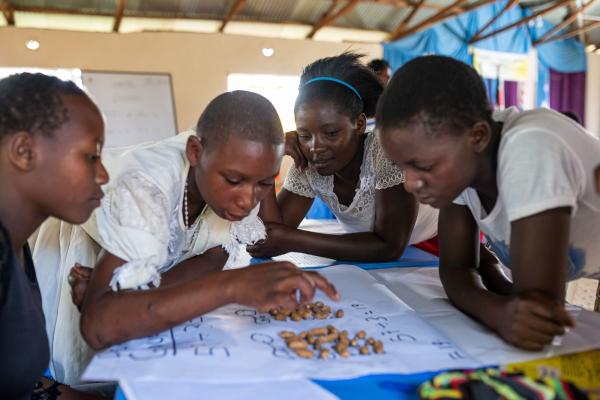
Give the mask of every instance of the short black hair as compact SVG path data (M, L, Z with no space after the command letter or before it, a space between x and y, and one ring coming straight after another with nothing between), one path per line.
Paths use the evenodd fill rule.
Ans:
M364 112L369 119L374 116L378 99L383 91L383 87L377 76L360 61L363 55L352 52L345 52L338 56L319 59L304 68L300 80L299 92L294 108L295 113L300 105L315 100L331 101L337 106L340 112L355 120ZM339 83L325 80L307 84L310 80L319 77L326 77L338 79L354 87L360 93L360 98L349 88Z
M204 146L208 148L216 144L220 145L226 143L230 136L234 135L245 139L269 144L278 145L283 143L283 131L281 122L275 109L271 102L261 95L253 92L239 90L221 94L211 101L200 116L196 127L196 131Z
M402 66L394 75L380 99L376 116L377 123L383 134L389 127L401 127L410 125L416 122L422 123L428 133L438 132L441 127L449 128L453 133L460 133L480 121L492 122L492 108L488 100L483 80L473 68L462 62L444 56L431 55L416 58Z
M72 81L64 81L58 78L40 73L20 73L11 75L0 80L0 139L14 133L23 131L32 134L39 134L50 135L70 119L61 96L67 95L78 96L89 98L87 94Z
M367 67L376 73L378 73L386 70L390 68L391 68L389 62L383 59L372 59L367 65Z

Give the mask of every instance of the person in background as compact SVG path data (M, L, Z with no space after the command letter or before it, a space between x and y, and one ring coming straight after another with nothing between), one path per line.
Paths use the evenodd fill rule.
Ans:
M384 59L374 59L368 63L366 66L374 72L383 86L387 86L392 75L391 65Z

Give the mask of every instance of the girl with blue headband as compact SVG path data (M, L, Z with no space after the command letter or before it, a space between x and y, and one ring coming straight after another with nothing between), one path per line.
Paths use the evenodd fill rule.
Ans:
M295 164L289 171L279 195L263 201L261 213L267 224L267 239L261 243L247 248L251 255L261 257L269 257L292 251L302 252L342 260L381 261L397 259L408 244L418 243L435 237L437 233L437 211L428 206L419 206L414 197L403 188L403 173L384 155L376 135L366 131L366 119L374 116L376 103L383 89L375 74L360 62L360 54L345 53L338 56L321 59L307 66L302 73L299 92L295 105L296 132L287 133L286 142L286 153L294 158ZM331 209L347 233L342 235L321 234L297 229L316 197L320 197Z

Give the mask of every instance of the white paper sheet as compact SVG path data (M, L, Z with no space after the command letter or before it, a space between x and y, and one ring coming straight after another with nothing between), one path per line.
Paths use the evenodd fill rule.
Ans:
M266 400L304 400L308 399L315 400L336 400L338 397L309 380L274 381L266 383L238 383L216 384L193 382L177 382L158 380L143 381L139 380L123 380L118 383L128 400L153 400L176 399L216 399L239 400L255 399Z
M600 314L583 310L575 307L570 307L569 310L575 319L577 326L552 345L539 352L524 351L516 348L503 341L496 334L467 316L451 305L445 293L436 268L402 268L396 269L373 271L372 274L386 284L392 291L398 295L421 316L442 332L454 343L464 351L483 365L502 365L510 363L551 357L600 347Z
M276 261L286 261L291 262L300 268L321 267L328 266L334 263L336 260L324 257L317 256L304 253L295 252L291 252L278 256L272 258ZM300 229L327 234L343 234L345 232L337 220L310 220L304 219L299 226ZM252 258L248 253L244 247L238 255L235 263L229 263L227 269L241 268L250 264Z
M300 268L317 267L327 266L332 264L336 261L333 259L317 256L303 253L291 252L279 256L273 257L273 260L278 261L288 261L293 263Z
M111 348L96 355L84 375L84 379L94 380L143 379L159 379L226 383L288 379L311 378L332 379L347 378L376 373L410 373L439 369L475 367L479 364L423 319L397 297L384 285L378 282L367 272L351 265L338 265L321 270L336 286L344 298L336 304L322 296L317 297L335 309L342 308L346 315L340 319L287 322L274 321L270 316L242 306L228 306L155 336L131 341ZM278 334L282 330L300 331L331 324L340 329L347 329L352 335L364 328L368 335L384 341L385 354L361 356L354 351L349 359L315 360L300 359L289 350Z

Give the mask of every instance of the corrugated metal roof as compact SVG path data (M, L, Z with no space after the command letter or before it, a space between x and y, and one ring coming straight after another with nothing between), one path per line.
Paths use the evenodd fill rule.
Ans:
M313 25L319 22L335 2L335 11L340 11L350 0L246 0L230 21L249 22L289 23ZM187 18L211 20L223 20L230 12L237 0L125 0L125 16L136 17ZM409 13L412 7L407 4L415 4L418 0L359 0L354 8L326 25L330 27L336 27L389 32L393 32ZM56 12L106 15L111 16L117 14L118 0L5 0L0 3L0 7L9 8L22 12ZM454 2L454 0L426 0L410 24L414 26L436 14L438 10ZM557 24L565 17L566 9L562 7L544 17ZM600 18L600 1L587 9L586 14ZM600 28L589 33L595 43L600 43ZM479 0L469 0L464 4L473 4ZM586 2L591 0L578 0L578 2ZM549 4L541 1L537 3Z

